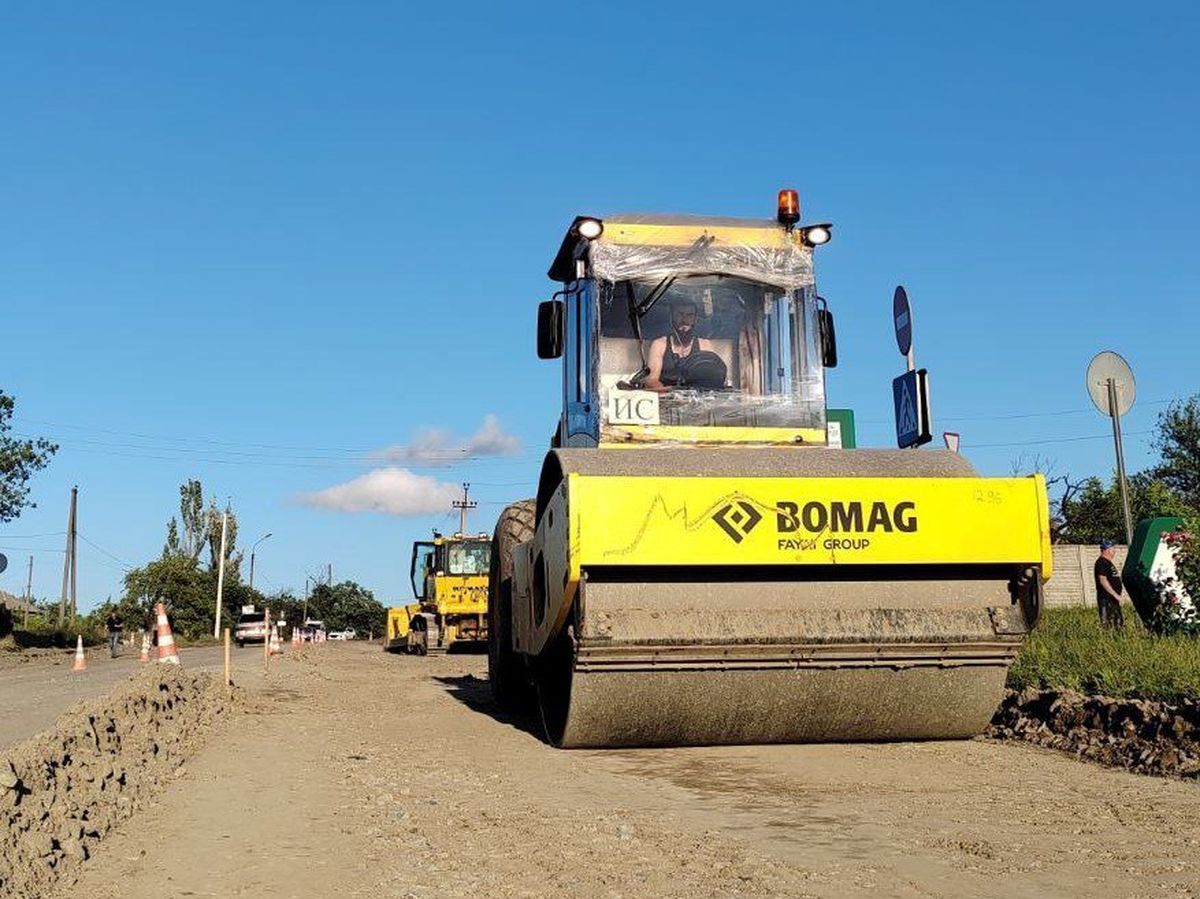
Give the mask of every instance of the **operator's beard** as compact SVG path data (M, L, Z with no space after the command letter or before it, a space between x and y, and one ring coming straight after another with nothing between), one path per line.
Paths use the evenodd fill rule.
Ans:
M679 329L673 329L673 334L675 342L681 349L689 349L694 341L694 332L692 331L687 332L686 336L681 336Z

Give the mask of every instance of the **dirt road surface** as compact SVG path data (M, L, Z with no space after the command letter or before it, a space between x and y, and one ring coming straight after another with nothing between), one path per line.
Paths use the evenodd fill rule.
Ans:
M497 716L487 692L484 659L471 656L395 657L363 644L329 644L286 656L242 683L264 697L218 730L160 799L101 845L81 881L60 895L131 899L171 896L621 897L816 896L1195 896L1200 894L1200 793L1193 784L1147 778L1086 765L1045 750L986 742L709 748L608 752L551 750L529 731L530 723Z
M61 713L75 702L100 696L129 675L138 665L138 652L126 648L125 655L113 660L105 647L88 649L88 669L83 672L72 672L73 652L40 653L30 661L20 663L18 653L0 662L0 748L28 737L51 726ZM181 650L181 659L190 670L217 670L223 666L223 647L199 647ZM249 658L234 654L235 660L250 662ZM255 658L260 660L261 648Z

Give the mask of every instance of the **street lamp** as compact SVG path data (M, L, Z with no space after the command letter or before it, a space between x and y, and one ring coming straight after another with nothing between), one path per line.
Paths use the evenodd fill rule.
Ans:
M260 538L252 545L250 565L249 584L250 589L253 589L254 580L255 558L255 549L260 543L272 536L273 535L269 532Z

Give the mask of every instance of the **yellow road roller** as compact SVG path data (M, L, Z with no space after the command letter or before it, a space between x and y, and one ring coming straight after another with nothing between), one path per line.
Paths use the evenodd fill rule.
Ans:
M838 361L833 318L813 279L813 252L832 237L830 224L801 225L796 192L782 191L776 220L660 215L580 216L570 225L548 273L562 288L538 309L538 355L562 361L562 411L533 496L504 508L491 541L488 617L489 678L495 698L505 708L536 703L548 740L561 748L959 738L982 732L1001 698L1007 669L1038 614L1051 563L1046 487L1043 478L983 478L962 456L947 450L840 449L827 444L825 371Z

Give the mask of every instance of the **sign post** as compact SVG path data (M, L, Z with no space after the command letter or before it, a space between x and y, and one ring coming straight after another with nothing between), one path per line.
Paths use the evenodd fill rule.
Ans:
M1126 545L1132 543L1133 531L1123 450L1120 417L1128 412L1135 399L1136 387L1133 374L1128 364L1118 353L1104 350L1092 359L1087 369L1086 384L1090 396L1094 404L1101 413L1110 417L1112 421L1115 457L1126 535Z
M927 369L916 370L913 348L913 333L911 308L905 289L901 286L896 287L893 298L893 321L898 349L906 360L907 372L892 381L897 444L901 448L915 448L931 441L932 437Z

